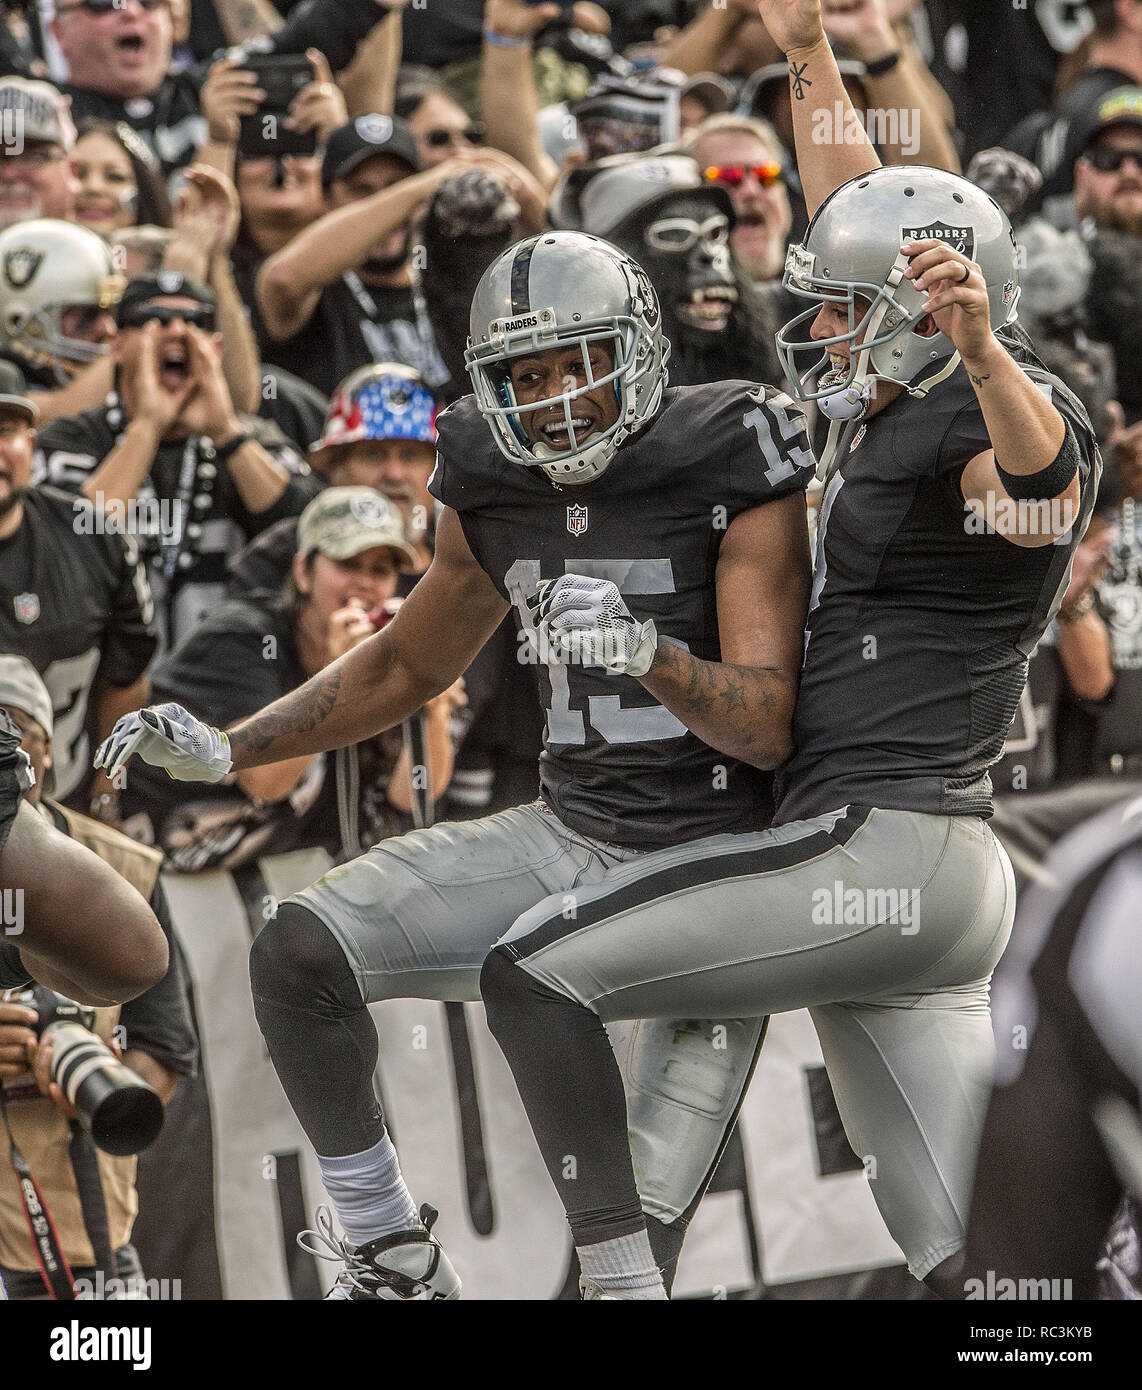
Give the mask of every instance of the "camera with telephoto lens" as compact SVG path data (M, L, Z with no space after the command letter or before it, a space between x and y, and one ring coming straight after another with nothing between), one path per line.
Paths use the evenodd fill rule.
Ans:
M9 999L32 1009L39 1017L30 1026L40 1039L51 1038L53 1050L51 1077L74 1108L83 1127L101 1150L120 1157L138 1153L154 1142L163 1126L164 1108L160 1097L137 1073L118 1059L102 1039L94 1033L95 1011L39 984Z

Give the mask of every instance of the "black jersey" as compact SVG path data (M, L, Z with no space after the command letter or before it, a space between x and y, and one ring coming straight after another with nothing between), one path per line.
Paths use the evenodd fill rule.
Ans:
M145 574L132 544L85 500L48 487L32 488L25 498L23 523L12 536L0 540L0 651L25 655L36 668L51 696L54 720L53 749L54 795L62 802L89 778L94 716L90 698L94 685L132 686L145 671L157 647L153 605Z
M180 643L224 597L228 559L239 551L247 540L285 516L298 516L322 485L274 424L259 417L239 415L243 426L290 475L284 492L271 507L254 514L245 506L227 467L216 465L213 446L204 438L165 440L158 445L150 470L131 506L118 510L124 526L138 540L155 598L160 636L166 650ZM57 417L42 428L38 443L36 480L78 493L119 441L128 421L114 393L101 405L72 416Z
M569 827L607 841L646 848L662 847L718 832L762 828L771 814L772 777L707 747L634 679L580 666L545 664L526 599L542 581L572 572L616 583L635 618L655 621L659 633L706 660L720 660L714 571L724 530L740 512L804 488L815 469L801 415L787 396L742 381L668 390L656 420L626 444L600 479L582 488L556 490L541 472L512 463L501 454L470 396L439 416L438 464L428 488L458 514L471 550L500 592L514 604L522 626L518 658L534 665L547 723L540 772L543 798Z
M1021 549L968 514L960 489L963 468L991 445L978 402L962 367L922 401L904 394L861 426L826 491L821 514L804 665L794 720L795 756L779 773L779 821L783 823L853 804L944 814L991 814L990 766L999 758L1026 681L1028 660L1062 599L1074 549L1092 510L1101 464L1090 423L1078 399L1032 357L1023 334L1002 339L1072 428L1080 451L1081 514L1066 543Z

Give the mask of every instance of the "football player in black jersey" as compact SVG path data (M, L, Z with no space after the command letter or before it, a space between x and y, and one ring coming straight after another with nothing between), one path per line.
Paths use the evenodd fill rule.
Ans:
M507 1056L571 1225L592 1297L660 1296L624 1134L623 1099L603 1023L621 1018L810 1008L846 1133L872 1176L872 1192L914 1275L945 1296L964 1297L962 1253L975 1154L994 1056L987 986L1011 929L1015 890L1009 861L985 821L991 810L988 767L1000 754L1033 651L1066 591L1072 556L1092 511L1101 465L1091 425L1079 401L1042 367L1013 323L1018 291L1016 243L1003 210L968 181L932 168L881 168L870 143L817 144L815 114L847 99L821 25L820 0L760 0L765 25L787 54L800 171L812 219L803 245L790 247L784 287L814 304L777 336L795 395L816 400L832 425L792 757L779 774L775 826L681 865L628 864L609 881L580 889L571 921L544 904L521 916L490 955L481 979L489 1024ZM595 645L606 632L609 606L580 601L571 609L551 585L540 596L540 637ZM655 694L664 643L642 681ZM561 1181L562 1157L576 1154L576 1182ZM812 365L800 365L808 327Z
M547 717L541 800L494 815L384 841L287 902L254 942L251 969L256 1011L285 1090L314 1146L347 1241L322 1218L318 1238L346 1263L335 1297L454 1298L460 1283L407 1193L370 1084L378 1043L364 1004L391 997L477 1000L482 959L527 908L556 903L572 915L583 887L618 880L637 863L679 867L770 821L772 769L786 759L810 575L803 489L815 466L800 413L780 391L739 381L667 390L660 307L644 269L605 241L563 231L522 241L489 266L474 297L468 363L476 391L439 416L438 464L429 488L443 505L432 564L388 627L304 687L223 734L168 704L121 724L99 755L111 771L136 752L180 778L215 781L233 770L339 746L392 726L461 673L512 606L520 624L520 659L533 665ZM632 1057L629 1131L660 1262L670 1262L735 1116L763 1034L764 1019L750 1009L720 1026L670 1014L641 1029ZM595 649L561 650L540 631L536 592L547 581L545 607L603 609L609 629ZM695 1033L704 1036L717 1065L693 1066Z

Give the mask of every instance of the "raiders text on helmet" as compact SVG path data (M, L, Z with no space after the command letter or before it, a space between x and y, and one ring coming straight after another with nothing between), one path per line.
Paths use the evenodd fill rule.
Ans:
M473 298L470 336L465 357L479 407L502 453L516 464L540 467L552 481L561 485L586 483L604 472L623 441L646 424L660 408L670 344L662 337L659 304L647 274L634 260L600 238L576 232L550 232L522 241L499 257L483 275ZM587 385L520 407L510 382L509 363L518 356L577 345L583 356ZM572 419L575 398L612 383L620 411L611 427L578 441ZM570 445L561 451L529 440L520 416L562 405ZM602 343L613 351L613 367L604 377L593 377L589 359L589 345Z
M855 418L866 411L875 379L897 382L921 397L959 365L955 345L942 333L923 338L914 332L928 295L903 276L909 262L899 249L904 240L939 239L978 265L986 282L993 330L1015 320L1018 297L1017 247L1008 218L996 202L966 179L941 170L912 166L879 168L845 183L823 202L810 223L803 244L789 247L783 285L792 293L818 302L786 324L777 335L777 349L796 397L819 402L822 412L833 419ZM820 300L848 311L848 332L809 343L808 326L819 311ZM828 350L842 343L849 345L848 366L830 370ZM805 353L813 354L808 366L803 365ZM867 309L857 305L858 296L868 303Z

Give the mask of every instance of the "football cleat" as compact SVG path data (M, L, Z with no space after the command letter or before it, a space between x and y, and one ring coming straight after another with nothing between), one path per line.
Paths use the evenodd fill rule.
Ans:
M344 1266L325 1300L396 1300L427 1301L459 1299L462 1283L439 1243L430 1234L439 1212L426 1203L420 1210L422 1228L392 1233L355 1248L335 1233L331 1209L323 1205L317 1210L317 1229L300 1232L296 1242L304 1250L320 1259L344 1261Z

